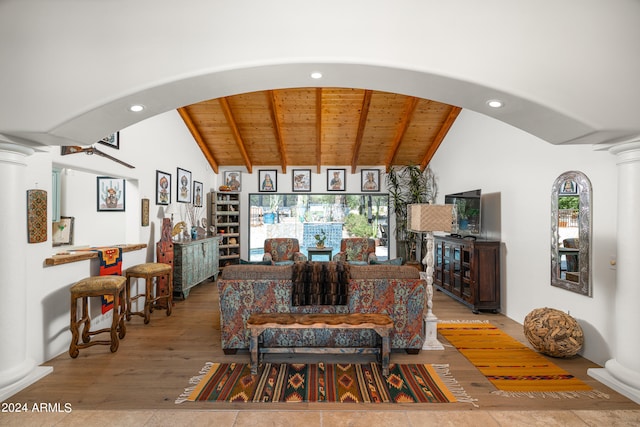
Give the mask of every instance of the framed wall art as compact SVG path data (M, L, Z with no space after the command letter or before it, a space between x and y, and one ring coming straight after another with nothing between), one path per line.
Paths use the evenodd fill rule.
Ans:
M192 203L192 198L191 191L192 183L191 172L187 170L181 168L177 168L177 202L188 203Z
M27 190L27 221L28 243L39 243L47 241L48 236L47 204L47 193L45 190L35 189Z
M117 149L119 149L119 132L116 132L98 141L100 143L111 147Z
M292 169L292 192L311 192L311 169Z
M376 192L380 191L380 169L363 169L361 172L361 192Z
M259 170L259 192L277 192L277 170Z
M241 191L241 171L224 171L224 181L225 181L224 185L230 187L231 191Z
M150 211L149 203L150 203L149 199L146 198L142 198L144 199L141 199L141 226L146 227L144 226L149 226L149 209Z
M578 188L576 182L570 179L564 181L559 191L560 196L561 195L577 195L578 193Z
M126 183L125 178L118 178L99 176L97 179L97 211L125 211Z
M161 205L168 206L171 202L171 174L162 171L156 170L156 205Z
M52 242L53 246L72 245L73 243L73 239L74 217L66 217L62 216L59 221L52 223Z
M327 191L345 191L346 187L346 181L345 183L346 178L345 173L346 175L346 169L327 169Z
M194 181L193 188L193 205L197 207L202 207L203 203L202 201L203 195L203 191L204 191L202 182Z

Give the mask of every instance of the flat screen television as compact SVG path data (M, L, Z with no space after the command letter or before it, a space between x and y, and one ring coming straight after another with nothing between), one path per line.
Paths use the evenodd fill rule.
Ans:
M481 189L469 191L445 195L445 204L451 204L455 205L456 213L456 222L453 226L452 234L464 236L479 236L481 232Z

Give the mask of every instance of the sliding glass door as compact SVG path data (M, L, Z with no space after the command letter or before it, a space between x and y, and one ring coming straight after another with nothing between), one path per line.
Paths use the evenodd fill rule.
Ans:
M250 220L249 228L250 260L262 260L264 240L268 238L286 237L298 239L302 253L308 254L307 248L316 246L314 235L323 232L327 235L325 246L332 248L332 256L339 251L341 238L350 237L367 237L376 240L376 253L381 260L388 259L388 195L384 194L275 194L256 193L249 195Z

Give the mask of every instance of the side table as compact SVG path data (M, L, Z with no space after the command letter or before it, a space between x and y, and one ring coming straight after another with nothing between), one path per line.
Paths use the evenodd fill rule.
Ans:
M331 247L326 247L326 246L321 248L315 247L309 247L307 248L309 261L313 260L314 256L327 256L329 261L331 261L331 259L333 248Z

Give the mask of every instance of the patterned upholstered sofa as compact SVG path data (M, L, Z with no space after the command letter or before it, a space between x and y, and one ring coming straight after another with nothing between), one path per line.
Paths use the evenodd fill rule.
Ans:
M234 265L225 267L217 283L220 305L222 347L225 353L232 354L239 349L249 349L249 332L246 326L247 320L252 313L381 313L389 315L394 322L394 329L391 334L391 349L404 349L411 353L418 353L424 341L424 325L423 318L426 311L426 282L420 278L419 271L413 267L388 265L351 265L346 305L316 305L294 306L292 302L292 278L293 266ZM331 330L317 329L283 330L273 329L263 333L264 344L268 346L343 347L361 347L374 345L378 334L369 330Z

